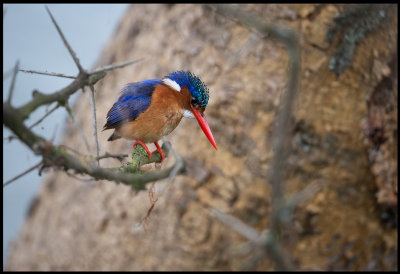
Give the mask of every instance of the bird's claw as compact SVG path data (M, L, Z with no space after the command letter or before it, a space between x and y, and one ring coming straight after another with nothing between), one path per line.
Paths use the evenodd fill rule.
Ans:
M154 142L156 148L157 149L152 152L150 152L148 148L142 141L138 140L133 144L133 149L135 149L138 144L142 145L143 149L144 148L148 155L148 160L149 164L151 160L151 155L158 152L159 153L160 153L161 158L159 162L155 162L158 163L162 163L165 158L165 154L162 149L159 145L158 142Z
M152 154L149 150L148 148L142 141L138 140L133 144L133 148L134 150L139 143L143 148L144 148L148 155L148 161L150 164L151 158L151 154Z
M155 146L156 146L156 150L151 153L153 154L157 152L160 153L161 159L159 162L156 163L160 163L163 162L164 158L165 160L165 154L162 149L159 145L158 142L154 142Z

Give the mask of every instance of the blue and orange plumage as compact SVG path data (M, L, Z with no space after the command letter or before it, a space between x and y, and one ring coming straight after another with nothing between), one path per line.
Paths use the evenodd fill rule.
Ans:
M114 129L114 131L107 141L112 141L121 137L130 140L136 140L134 147L139 143L146 149L150 160L152 153L159 152L161 155L161 163L165 156L157 141L162 137L172 132L177 126L183 117L196 118L203 131L213 146L217 149L213 136L204 115L205 109L208 103L209 95L209 91L206 85L195 75L189 72L180 71L176 71L161 79L152 79L129 84L122 89L120 96L109 111L107 115L107 121L102 130L110 129ZM150 153L145 143L150 143L153 142L157 148L154 152Z

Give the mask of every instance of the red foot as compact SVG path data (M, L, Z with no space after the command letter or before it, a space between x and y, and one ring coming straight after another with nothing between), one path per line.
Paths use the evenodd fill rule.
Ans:
M143 147L146 151L148 155L149 164L151 160L151 155L155 153L159 152L161 156L161 160L158 162L156 163L161 163L165 158L165 154L159 145L157 141L155 142L154 143L157 149L152 152L150 152L148 148L142 141L138 140L133 144L133 149L135 149L136 145L139 144L143 146Z
M159 145L157 141L155 142L154 143L157 149L156 150L152 152L152 154L158 152L159 152L161 156L161 160L158 162L156 163L160 163L165 159L165 155L163 151Z
M138 140L133 144L133 148L134 150L137 144L143 145L142 146L146 151L148 155L148 161L150 164L151 156L152 152L151 154L149 150L147 147L142 141Z

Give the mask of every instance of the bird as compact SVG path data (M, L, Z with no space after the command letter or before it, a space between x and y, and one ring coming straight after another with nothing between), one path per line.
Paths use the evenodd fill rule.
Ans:
M206 136L215 149L218 150L217 146L210 128L204 114L209 98L209 90L206 84L201 81L199 77L189 71L175 71L160 79L151 79L127 84L121 90L120 96L107 113L105 126L104 124L103 130L114 129L107 141L113 141L121 138L129 140L136 140L133 144L133 150L137 144L141 144L146 151L150 162L151 154L160 153L161 157L160 164L165 158L165 154L158 143L161 138L171 133L178 125L183 117L190 118L195 118ZM151 152L148 148L145 143L154 143L157 149Z

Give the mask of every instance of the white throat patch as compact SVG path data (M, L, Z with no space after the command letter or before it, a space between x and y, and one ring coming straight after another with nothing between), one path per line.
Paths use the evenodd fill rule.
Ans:
M188 110L185 109L183 113L183 116L187 118L195 118L195 117L192 111Z
M179 92L181 91L181 88L179 84L175 81L168 78L164 78L163 81L163 83L169 86L175 90Z

